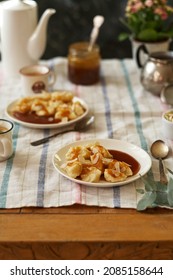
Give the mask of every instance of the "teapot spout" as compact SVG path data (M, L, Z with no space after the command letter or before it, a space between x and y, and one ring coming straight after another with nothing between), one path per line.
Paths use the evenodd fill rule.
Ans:
M31 36L28 41L27 47L29 56L34 60L38 60L43 54L45 50L46 46L47 34L47 29L48 21L51 15L52 15L57 12L56 11L55 9L47 9L43 14L34 32Z

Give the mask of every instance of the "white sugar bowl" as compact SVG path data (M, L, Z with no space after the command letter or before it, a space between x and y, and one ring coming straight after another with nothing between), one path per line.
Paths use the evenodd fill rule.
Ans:
M168 110L162 114L162 127L163 133L165 137L166 138L172 140L173 140L173 108Z

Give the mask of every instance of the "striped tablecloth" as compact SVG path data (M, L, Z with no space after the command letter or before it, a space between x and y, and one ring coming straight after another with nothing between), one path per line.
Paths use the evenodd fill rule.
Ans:
M54 168L52 162L52 156L62 146L76 140L100 138L102 139L111 138L123 140L136 145L142 148L150 154L149 148L152 142L157 139L164 139L171 148L172 142L165 139L162 134L161 121L161 113L168 108L160 102L159 98L143 90L139 79L140 73L132 59L116 60L117 59L103 60L101 64L101 82L92 86L76 86L69 82L67 78L67 60L64 58L55 58L44 62L55 70L57 76L54 88L70 90L74 91L77 96L85 100L95 116L95 123L86 133L70 132L52 139L49 143L36 147L31 146L30 142L38 139L50 134L55 131L47 129L42 130L29 128L16 124L13 135L14 156L5 162L0 162L0 208L14 208L27 206L46 207L52 207L76 204L74 203L109 207L136 208L138 200L142 197L135 189L142 187L143 183L140 179L132 183L120 187L106 188L96 188L84 186L74 183L60 175ZM19 79L14 79L4 78L2 68L0 74L0 118L5 117L5 108L14 100L18 98L22 95L22 91ZM159 180L158 165L158 161L152 158L152 170L155 180ZM173 163L171 155L165 161L165 165L170 168Z

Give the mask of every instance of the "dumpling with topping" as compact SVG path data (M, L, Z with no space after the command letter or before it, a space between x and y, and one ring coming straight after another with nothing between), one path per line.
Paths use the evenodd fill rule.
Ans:
M104 174L104 166L102 158L103 160L103 156L99 153L97 153L90 156L92 166L93 166L100 170L102 174L103 172Z
M77 147L70 147L67 153L66 154L66 159L68 160L72 160L79 157L80 154L84 159L90 159L91 152L85 147L79 146L75 146Z
M112 169L118 171L116 172L121 172L125 174L127 176L131 176L133 175L132 168L131 170L130 165L122 161L122 162L115 159L113 159L108 165L108 169Z
M79 176L80 176L80 175L82 171L82 164L78 161L72 161L74 162L69 162L63 166L61 167L67 172L68 176L69 176L73 178L75 178Z
M86 166L88 167L83 167L83 169L80 176L83 181L90 182L99 182L101 174L101 171L95 167L93 166Z
M92 146L90 146L90 148L93 154L98 153L98 152L105 158L113 158L113 157L107 149L101 145L100 145L97 143L96 143Z
M115 171L117 170L111 169L105 169L104 173L104 177L106 181L110 182L114 182L112 183L117 182L124 181L127 177L124 173L120 172Z

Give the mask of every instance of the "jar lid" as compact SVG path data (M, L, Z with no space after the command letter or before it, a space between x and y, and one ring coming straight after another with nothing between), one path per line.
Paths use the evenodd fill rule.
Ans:
M92 51L89 51L89 42L75 42L77 43L72 43L69 47L69 52L73 55L82 56L80 57L84 56L97 52L99 52L99 47L96 43L93 47Z

